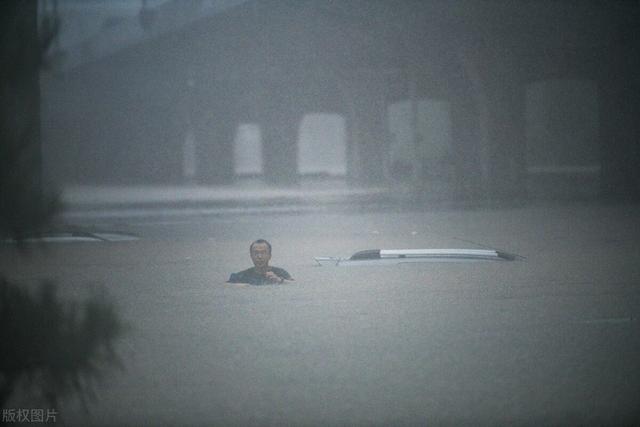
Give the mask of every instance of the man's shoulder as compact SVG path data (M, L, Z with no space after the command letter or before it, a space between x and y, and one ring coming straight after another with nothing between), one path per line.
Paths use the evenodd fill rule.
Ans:
M255 274L255 267L251 267L234 274L243 275L251 275Z
M255 268L253 267L244 270L236 273L232 273L228 281L231 282L247 282L253 278L257 277L256 276Z

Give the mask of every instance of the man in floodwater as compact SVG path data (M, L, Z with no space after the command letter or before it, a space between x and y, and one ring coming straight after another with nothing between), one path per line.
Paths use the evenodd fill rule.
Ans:
M292 281L293 279L287 271L281 268L269 266L269 262L271 258L271 244L267 241L263 239L259 239L250 244L250 255L254 265L253 267L237 273L232 273L227 283L242 283L255 285L274 284L282 283L285 281Z

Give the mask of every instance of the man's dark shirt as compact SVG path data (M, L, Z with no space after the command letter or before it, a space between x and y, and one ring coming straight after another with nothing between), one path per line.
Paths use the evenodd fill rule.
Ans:
M256 271L255 267L253 267L237 273L232 273L228 281L230 283L246 283L254 285L260 285L273 284L261 274ZM285 270L281 268L277 267L271 267L271 266L267 269L281 278L287 280L291 280L290 274Z

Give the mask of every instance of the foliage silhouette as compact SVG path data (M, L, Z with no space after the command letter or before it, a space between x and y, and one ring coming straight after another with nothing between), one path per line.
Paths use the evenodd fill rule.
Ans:
M43 192L40 130L40 96L39 77L41 68L45 65L47 52L60 27L56 18L43 18L39 29L37 1L8 0L0 3L0 100L0 194L0 238L12 237L19 241L30 235L39 232L49 224L60 209L57 196L47 195Z
M5 407L14 390L19 388L34 389L40 398L52 407L56 407L60 397L76 392L85 401L85 396L94 396L94 385L97 380L101 380L108 368L123 365L114 349L114 342L125 330L125 326L118 317L114 304L98 295L94 296L81 305L64 303L58 298L55 283L48 281L43 282L36 294L0 277L0 341L3 345L0 351L0 406Z
M62 397L75 393L79 395L86 407L86 397L93 397L95 383L112 367L122 365L114 349L114 342L124 333L125 328L116 311L114 303L103 295L96 295L83 303L65 303L58 298L55 283L44 280L34 293L23 284L11 281L6 271L0 273L0 406L5 407L18 390L36 394L54 408ZM8 238L13 240L23 256L30 255L29 247L23 244L24 238L37 236L50 227L60 209L59 197L49 194L43 187L40 130L40 93L39 80L40 70L46 66L47 52L58 31L59 21L55 15L42 17L38 26L38 0L3 0L0 4L0 108L0 242Z

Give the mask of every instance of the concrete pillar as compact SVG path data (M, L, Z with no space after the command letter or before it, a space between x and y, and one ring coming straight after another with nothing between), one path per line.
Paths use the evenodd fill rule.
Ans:
M515 51L504 49L488 52L489 62L483 85L487 90L488 132L487 145L489 168L488 185L489 197L496 199L507 199L522 198L526 195L525 174L525 155L526 151L525 138L525 95L524 76L519 74L518 59Z
M471 100L468 92L458 89L449 99L451 103L452 143L454 170L454 181L453 198L460 200L477 199L482 197L484 190L484 180L482 176L482 165L480 153L478 117L476 105Z
M492 40L486 43L471 42L459 50L459 59L462 70L461 77L458 85L453 84L453 133L458 155L458 189L462 197L486 199L509 199L525 195L524 176L524 155L525 151L524 132L524 76L519 73L519 62L515 51L506 48L500 40Z
M383 76L374 70L363 70L351 77L348 83L350 100L346 101L352 106L352 110L347 119L347 123L349 139L348 144L348 164L350 181L360 185L384 185L384 165L386 150L389 144L388 139L386 93Z
M486 130L487 116L486 109L487 105L486 94L482 86L477 48L473 46L459 46L455 62L451 67L448 79L449 92L448 97L451 104L452 139L453 160L455 169L454 198L459 200L480 199L484 198L486 193L488 170L488 162L486 154L487 140Z
M640 78L638 74L640 63L637 50L623 44L616 44L602 53L604 58L599 78L599 102L601 153L602 158L601 193L605 198L627 199L640 200L640 125L638 121L640 114Z
M262 132L264 163L264 176L268 182L278 185L290 185L298 182L297 165L297 144L300 122L304 112L296 108L295 99L292 93L293 89L285 82L280 82L272 86L261 100L260 109L260 125Z
M222 89L217 89L214 93L202 94L203 97L208 96L220 101L213 104L213 106L203 99L196 103L196 107L192 112L197 160L197 174L196 181L202 184L217 185L230 183L233 179L233 162L228 160L233 158L233 143L234 133L237 126L237 116L234 106L234 98L232 93L226 92Z

